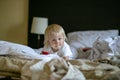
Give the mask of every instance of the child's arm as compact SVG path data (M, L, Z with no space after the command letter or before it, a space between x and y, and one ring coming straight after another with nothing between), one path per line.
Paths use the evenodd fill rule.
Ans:
M71 50L69 45L65 42L62 50L64 55L63 56L64 59L69 60L67 59L72 59L73 58L73 54Z

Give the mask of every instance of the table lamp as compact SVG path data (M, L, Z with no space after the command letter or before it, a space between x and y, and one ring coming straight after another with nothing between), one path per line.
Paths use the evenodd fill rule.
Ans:
M48 18L38 17L33 17L32 25L31 32L32 33L37 34L38 35L37 40L38 38L38 44L37 42L38 46L36 47L39 47L40 43L40 34L44 34L45 32L46 27L47 29L48 23Z

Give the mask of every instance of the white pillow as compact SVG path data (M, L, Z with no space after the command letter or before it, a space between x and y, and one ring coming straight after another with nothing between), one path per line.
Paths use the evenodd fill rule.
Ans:
M106 38L118 36L118 30L99 30L101 31L97 30L98 31L82 31L72 32L67 34L68 38L68 44L71 46L77 48L75 49L80 48L92 47L93 44L95 40L99 37L101 37L101 39L106 39Z

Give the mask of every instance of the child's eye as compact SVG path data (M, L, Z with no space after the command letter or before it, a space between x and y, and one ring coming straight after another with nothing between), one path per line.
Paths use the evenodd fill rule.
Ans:
M55 41L55 39L51 40L54 41Z
M60 41L62 38L59 38Z

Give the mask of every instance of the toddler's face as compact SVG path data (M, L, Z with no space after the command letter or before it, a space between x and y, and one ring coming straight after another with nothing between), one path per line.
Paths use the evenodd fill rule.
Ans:
M49 35L49 41L48 41L51 47L54 52L58 51L63 45L64 43L64 38L62 34L58 33L52 33L50 37Z

